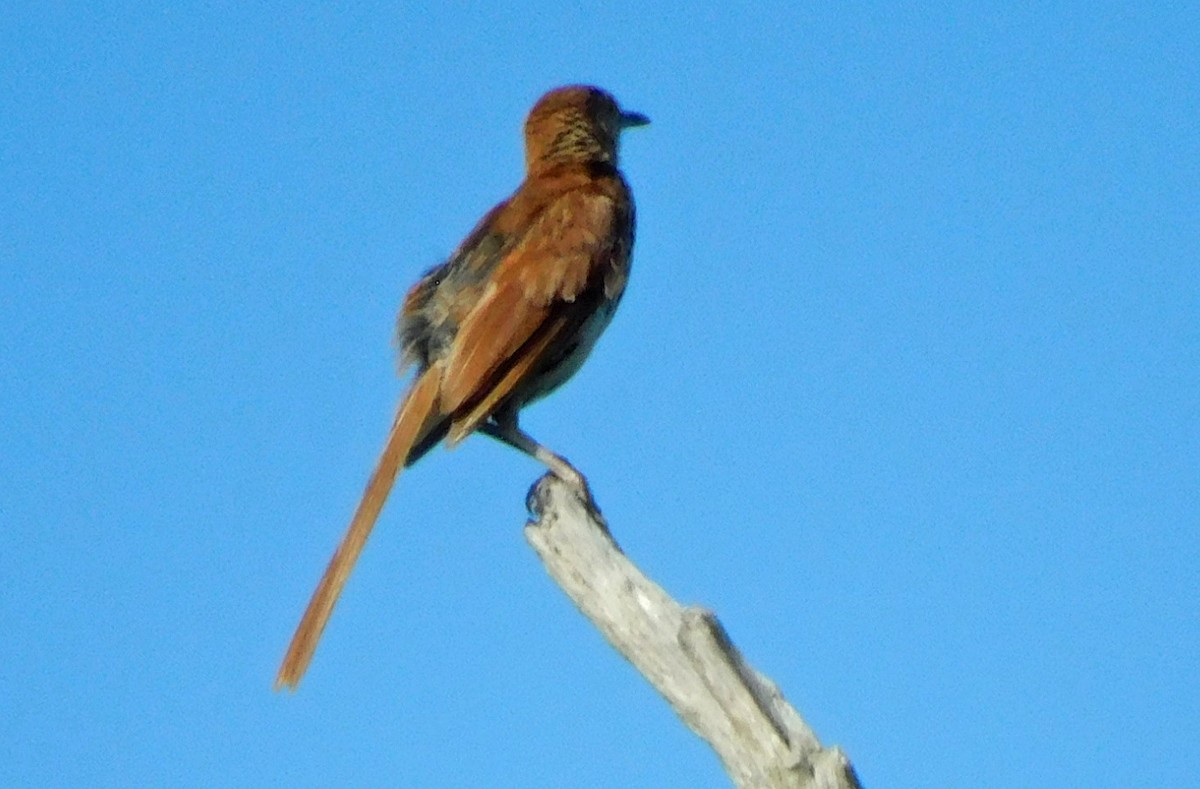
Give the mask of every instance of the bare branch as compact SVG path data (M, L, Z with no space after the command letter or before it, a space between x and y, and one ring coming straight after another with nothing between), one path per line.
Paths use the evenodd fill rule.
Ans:
M601 516L590 514L567 484L548 474L530 490L529 507L537 519L526 524L525 536L541 558L551 576L612 645L644 675L692 730L712 745L737 787L861 789L852 767L840 748L822 748L817 738L773 682L747 664L712 611L682 606L632 564L613 540Z

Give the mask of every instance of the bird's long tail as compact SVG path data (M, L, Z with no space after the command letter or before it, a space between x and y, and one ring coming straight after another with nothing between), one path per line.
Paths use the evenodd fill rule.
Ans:
M342 590L373 528L399 473L410 453L434 420L439 390L439 376L435 367L419 377L399 407L382 454L347 531L327 567L292 638L275 681L275 688L295 689L308 668L319 640Z

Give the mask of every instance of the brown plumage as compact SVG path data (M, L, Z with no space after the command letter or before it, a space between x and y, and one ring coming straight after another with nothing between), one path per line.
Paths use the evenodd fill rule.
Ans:
M592 86L570 86L550 91L535 104L525 123L526 178L516 192L489 212L445 263L427 272L406 296L398 323L402 365L416 364L416 378L399 407L384 449L348 529L318 585L289 646L276 680L276 687L295 688L306 671L326 623L402 466L411 465L442 439L451 447L477 429L538 459L573 486L589 505L592 499L584 477L565 460L518 429L518 412L524 405L552 391L577 371L614 313L626 284L634 235L634 208L629 188L618 169L618 138L623 129L648 123L646 116L622 111L610 94Z

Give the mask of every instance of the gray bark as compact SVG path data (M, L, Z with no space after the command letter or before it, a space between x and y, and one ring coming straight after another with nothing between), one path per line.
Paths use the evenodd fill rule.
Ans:
M839 747L825 748L772 681L747 664L712 611L677 603L628 559L613 540L602 517L589 512L567 484L548 474L530 490L529 509L536 519L525 526L525 537L541 558L552 578L613 646L659 691L688 727L713 747L736 787L799 789L861 789L851 765Z

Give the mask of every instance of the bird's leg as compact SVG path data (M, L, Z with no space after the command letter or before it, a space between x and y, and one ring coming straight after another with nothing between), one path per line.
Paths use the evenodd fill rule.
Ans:
M496 414L478 427L479 431L505 443L542 463L557 477L573 487L584 503L594 511L598 511L584 475L564 458L538 442L531 436L519 428L515 413Z

